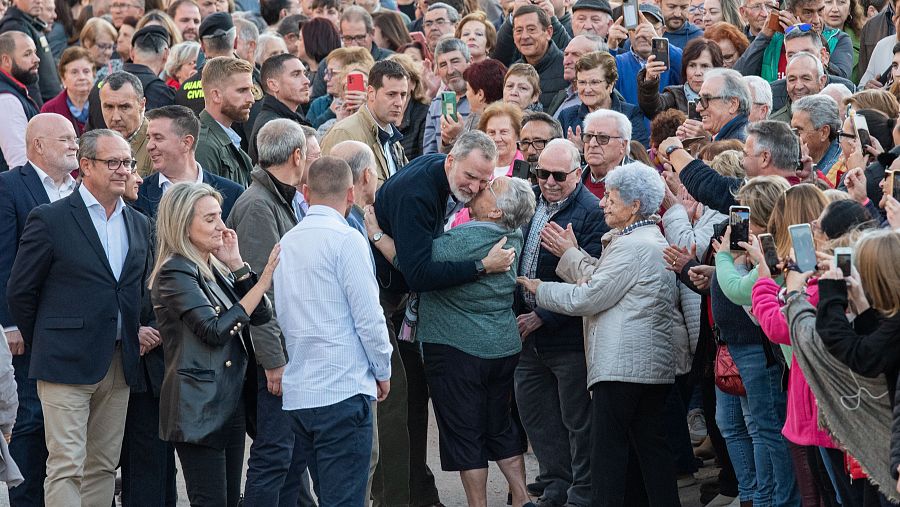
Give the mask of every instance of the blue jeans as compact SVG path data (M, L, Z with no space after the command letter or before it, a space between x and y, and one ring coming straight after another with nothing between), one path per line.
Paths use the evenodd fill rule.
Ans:
M9 445L10 455L18 466L24 478L24 482L17 487L9 489L9 498L11 507L38 507L44 505L43 483L46 476L46 463L48 455L45 439L42 406L37 393L36 380L29 378L30 346L24 355L13 356L14 376L16 381L19 405L15 424L12 431L12 439Z
M786 393L782 387L782 377L785 373L784 368L780 362L773 360L780 351L772 351L768 359L763 345L737 345L729 345L729 350L739 371L747 393L746 402L756 428L757 438L768 452L774 481L774 492L772 500L776 506L791 506L800 505L799 492L786 439L781 434L786 418ZM757 471L758 478L766 473L765 467L761 467L761 457L756 455ZM768 504L754 502L754 507L768 507Z
M321 506L364 507L367 503L366 492L373 439L372 420L372 403L367 396L359 394L329 406L289 411L296 437L305 456L309 456L308 466L313 479L315 492Z
M765 505L771 504L773 488L771 464L765 447L758 438L756 427L746 406L746 398L727 394L716 388L716 423L725 441L738 484L738 495L741 501L752 501L756 504ZM757 474L757 458L758 456L761 473Z
M308 482L306 478L306 456L302 451L291 427L291 418L282 408L282 398L271 394L268 390L265 370L261 367L257 367L257 435L250 448L243 503L245 507L265 506L270 507L297 507L299 498L301 506L315 505L310 496Z

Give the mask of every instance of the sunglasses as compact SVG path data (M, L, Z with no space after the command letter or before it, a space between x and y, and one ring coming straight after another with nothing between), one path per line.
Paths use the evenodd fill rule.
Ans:
M578 168L567 171L552 171L538 167L531 170L536 177L541 180L547 180L551 176L553 176L554 180L558 182L562 182L566 180L569 174L575 171Z
M801 24L796 24L786 28L785 30L785 34L788 34L795 30L799 30L801 32L805 33L810 31L813 29L813 25L809 23L799 23Z

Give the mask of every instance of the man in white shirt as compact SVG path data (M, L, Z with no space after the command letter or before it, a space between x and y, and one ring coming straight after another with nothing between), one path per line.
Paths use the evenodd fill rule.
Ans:
M392 349L378 295L373 262L366 239L347 223L346 216L354 201L354 190L350 168L345 161L331 157L323 157L310 166L304 191L310 207L305 219L282 237L280 263L275 272L275 301L278 323L284 336L289 360L283 376L283 408L292 418L295 433L306 455L320 505L364 505L372 442L372 400L384 401L390 389Z
M34 117L23 132L27 157L25 165L0 173L0 325L4 330L13 359L19 406L9 449L14 461L18 464L26 481L18 487L10 489L11 505L27 504L34 499L43 498L43 482L47 452L44 436L43 417L35 380L29 378L30 349L26 352L22 335L13 322L8 310L6 298L8 280L28 214L38 206L54 202L71 194L77 184L69 173L78 168L77 152L78 146L74 128L68 120L54 113L44 113Z
M4 112L3 121L0 125L0 172L25 164L24 132L28 121L39 113L38 106L29 95L28 87L37 81L40 59L32 39L24 33L15 30L0 34L0 111Z

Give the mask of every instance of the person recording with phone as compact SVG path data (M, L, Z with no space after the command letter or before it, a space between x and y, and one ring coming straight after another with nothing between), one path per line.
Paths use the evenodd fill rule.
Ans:
M611 25L607 41L611 50L620 47L626 40L630 42L630 50L616 55L615 56L619 74L623 76L636 76L645 66L653 51L653 39L661 37L649 19L646 12L641 11L637 17L637 23L634 29L627 29L625 19L621 16ZM669 65L659 76L658 92L662 93L668 86L681 84L682 51L678 46L668 45ZM623 97L627 103L638 104L638 81L631 78L618 80L616 84L616 89Z
M658 61L656 53L651 54L644 69L637 74L638 87L638 104L645 115L651 120L659 113L669 109L676 108L686 113L693 119L699 119L699 115L691 117L689 103L698 100L706 72L711 69L723 66L723 55L718 45L705 39L699 38L690 41L684 48L682 59L681 85L669 85L660 92L658 80L668 67L664 62Z

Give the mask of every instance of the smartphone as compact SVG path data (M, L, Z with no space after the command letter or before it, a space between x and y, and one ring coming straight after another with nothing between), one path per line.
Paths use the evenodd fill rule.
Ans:
M444 116L448 116L452 117L454 121L458 121L456 93L452 91L446 91L442 93L441 101L442 103L442 113Z
M856 130L860 141L861 146L864 148L871 145L871 141L866 119L861 115L855 117Z
M623 27L630 30L636 29L639 23L639 9L638 0L628 0L622 4L623 14Z
M669 55L669 43L668 39L658 37L654 37L651 42L652 46L652 53L656 61L665 63L667 70L670 64Z
M347 91L352 91L365 92L366 88L363 75L359 73L352 73L347 75Z
M844 277L848 277L851 276L852 268L852 248L846 247L838 247L834 249L834 264L841 270Z
M890 187L892 197L900 202L900 171L888 171L890 178Z
M764 255L765 261L771 273L772 272L776 272L779 261L776 244L774 238L771 234L765 233L758 236L760 243L761 249Z
M700 121L701 119L700 115L697 111L696 106L697 102L693 100L688 102L688 119Z
M809 224L798 224L789 226L789 232L791 236L795 259L795 261L801 272L807 272L815 269L817 262L815 247L811 228Z
M743 247L739 246L739 242L749 242L749 230L750 208L745 206L731 206L729 209L729 225L731 226L730 239L730 250L744 251Z
M781 27L779 15L779 10L771 10L768 17L767 24L769 29L775 32L783 32L783 28Z
M885 175L882 189L884 194L894 196L897 191L895 187L896 179L896 171L885 171Z

